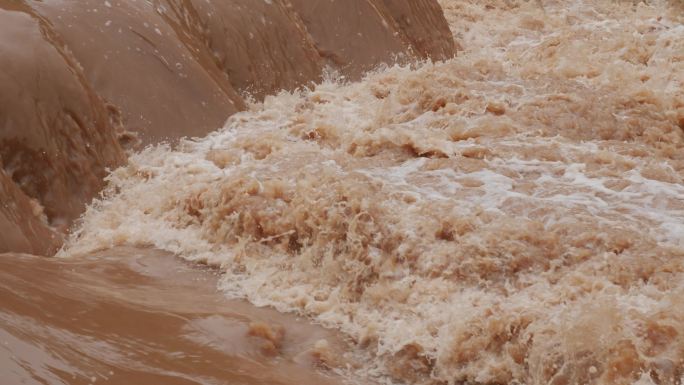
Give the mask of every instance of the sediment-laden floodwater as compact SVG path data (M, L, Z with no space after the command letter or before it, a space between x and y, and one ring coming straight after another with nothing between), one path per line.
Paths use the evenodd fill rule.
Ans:
M347 82L333 76L314 88L274 95L229 118L225 127L202 138L184 140L179 146L157 145L132 155L126 165L110 173L104 197L91 205L58 257L71 260L116 247L152 248L220 271L217 286L222 295L302 316L339 333L346 341L330 351L325 337L310 344L325 353L312 353L328 370L352 381L422 384L682 384L684 380L684 10L680 2L585 1L440 1L460 50L453 60L377 68L360 82ZM200 338L227 338L200 333Z
M323 371L325 358L345 349L344 343L331 332L269 309L257 309L243 301L231 301L216 290L217 270L184 262L162 251L125 248L116 248L77 259L61 260L25 255L3 254L0 260L0 297L2 301L0 312L0 369L3 384L176 384L180 385L197 384L343 384L340 380Z

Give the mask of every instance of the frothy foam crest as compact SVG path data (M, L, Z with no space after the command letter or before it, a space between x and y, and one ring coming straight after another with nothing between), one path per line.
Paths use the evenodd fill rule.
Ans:
M557 2L441 1L464 53L451 61L385 69L369 75L363 82L343 85L328 81L312 90L276 95L229 119L226 127L202 139L185 141L176 151L164 146L146 149L110 175L106 198L92 205L62 255L67 256L119 245L155 246L192 260L221 266L225 273L221 287L227 294L286 311L298 311L344 332L378 358L360 369L410 383L494 383L563 384L680 383L684 370L684 133L684 39L678 39L681 23L663 1L651 5L594 1Z

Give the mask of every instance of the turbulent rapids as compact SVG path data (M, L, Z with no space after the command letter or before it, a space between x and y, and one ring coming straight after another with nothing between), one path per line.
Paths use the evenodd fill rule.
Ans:
M166 146L151 147L131 158L128 165L110 174L106 197L89 208L81 226L61 255L78 254L121 245L150 246L222 268L221 289L230 295L310 316L328 327L337 327L379 359L359 369L412 383L438 382L560 384L681 383L684 370L684 29L681 11L664 3L642 4L579 1L535 3L442 1L463 51L457 58L441 63L379 69L359 83L342 84L332 79L310 90L275 95L230 118L224 128L202 139L184 141L176 151Z
M153 248L220 269L219 290L229 297L305 316L348 337L350 346L321 358L325 366L360 383L455 384L684 384L684 7L676 1L577 1L439 0L460 52L450 60L378 67L356 83L331 73L318 85L246 102L246 110L231 116L223 128L204 137L144 148L108 176L104 196L90 205L57 257L74 258L117 247Z

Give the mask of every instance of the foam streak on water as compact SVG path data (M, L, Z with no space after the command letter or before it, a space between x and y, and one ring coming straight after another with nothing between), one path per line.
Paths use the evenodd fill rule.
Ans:
M73 255L118 245L152 246L224 268L221 289L232 296L248 298L253 303L306 314L327 326L339 328L378 359L359 370L408 383L645 384L681 384L684 371L684 29L677 4L594 1L541 2L441 0L463 53L448 62L378 70L359 83L341 85L331 80L310 91L274 96L229 119L224 128L202 139L186 141L176 151L164 146L150 148L132 157L128 165L111 173L107 195L88 210L80 227L62 254Z

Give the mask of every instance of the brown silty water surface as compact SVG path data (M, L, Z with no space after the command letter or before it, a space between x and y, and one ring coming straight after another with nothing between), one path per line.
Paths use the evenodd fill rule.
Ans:
M148 148L131 156L127 164L109 175L104 197L92 204L54 263L110 263L101 250L123 247L154 248L218 269L220 294L307 317L349 339L346 346L332 336L294 341L296 354L281 353L285 372L300 353L350 382L509 384L681 384L684 380L684 13L680 2L584 1L440 1L456 43L463 51L448 61L379 69L355 83L329 77L313 89L269 96L230 118L224 128L199 139ZM253 328L252 338L271 340L280 333L266 322ZM162 254L151 259L150 266L178 266L179 261L165 262ZM286 336L293 325L282 321Z
M256 309L245 302L228 300L216 290L217 275L214 270L186 264L164 252L136 249L115 249L77 260L66 261L25 255L2 254L1 263L0 297L3 301L0 313L0 366L3 384L43 383L56 384L86 384L99 383L124 384L341 384L339 380L317 373L342 345L331 332L269 309Z

